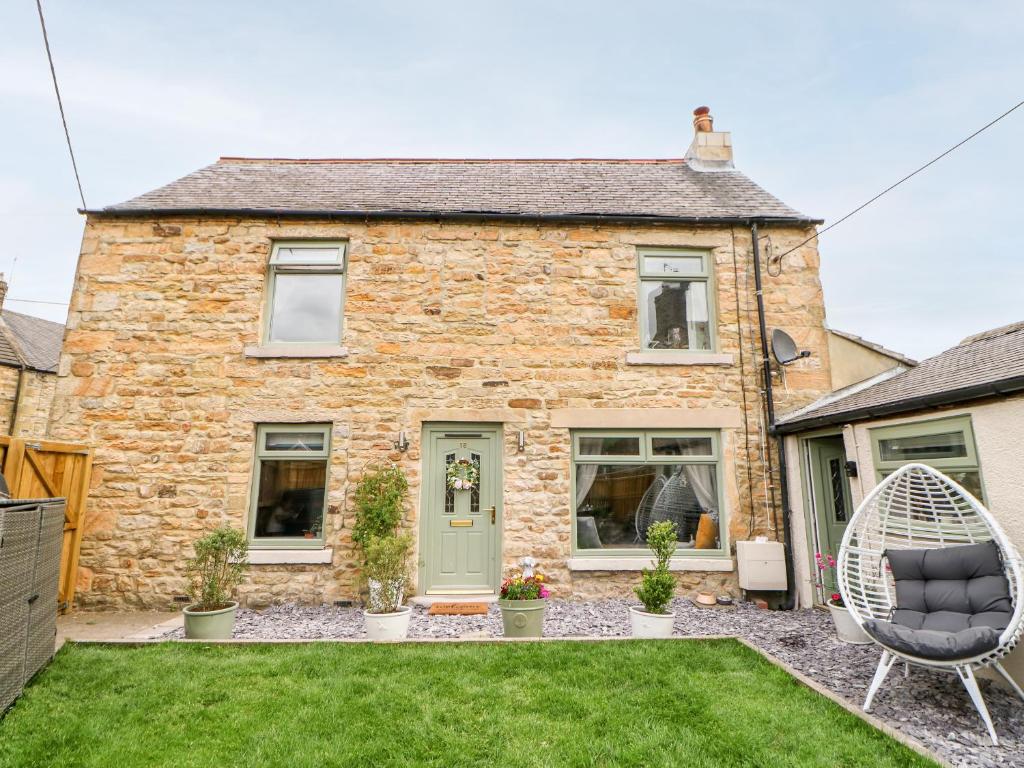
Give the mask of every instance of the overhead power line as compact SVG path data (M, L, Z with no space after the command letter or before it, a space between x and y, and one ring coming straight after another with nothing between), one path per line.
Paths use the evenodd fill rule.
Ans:
M68 302L47 301L41 300L29 300L5 297L4 302L14 302L36 304L41 304L61 306L68 306Z
M1024 105L1024 101L1020 101L1009 109L926 163L880 192L831 224L785 252L779 256L772 257L773 260L777 261L844 222L882 197L951 153L988 129Z
M71 141L54 66L44 18L41 0L36 0L37 8L53 83L64 131L81 203L83 209L87 208L81 181Z

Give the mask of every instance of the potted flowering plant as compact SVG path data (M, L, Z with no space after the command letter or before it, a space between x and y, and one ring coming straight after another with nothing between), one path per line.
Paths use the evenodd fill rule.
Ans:
M643 569L641 585L633 589L643 605L643 609L633 606L629 608L632 636L642 638L671 638L675 614L667 610L676 588L675 580L669 569L669 562L677 547L677 527L673 521L660 521L651 525L647 532L647 543L655 556L654 569Z
M532 565L526 565L522 570L514 573L502 581L498 603L501 610L505 637L542 637L546 600L551 595L547 585L547 578L541 573L534 571Z
M862 630L845 605L841 594L836 590L837 578L837 562L833 554L819 552L814 554L819 577L815 584L824 590L829 595L826 605L832 617L838 637L841 641L853 644L868 644L872 642L871 638Z

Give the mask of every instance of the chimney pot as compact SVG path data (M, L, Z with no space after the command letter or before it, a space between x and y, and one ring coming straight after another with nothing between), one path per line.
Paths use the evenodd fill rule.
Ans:
M694 117L693 121L694 127L696 133L713 131L713 119L710 113L710 108L706 106L699 106L694 111Z
M4 308L3 307L4 300L8 291L8 284L6 281L2 272L0 272L0 309Z
M690 168L697 171L720 171L734 169L731 137L728 132L715 131L709 106L699 106L693 111L694 136L685 157Z

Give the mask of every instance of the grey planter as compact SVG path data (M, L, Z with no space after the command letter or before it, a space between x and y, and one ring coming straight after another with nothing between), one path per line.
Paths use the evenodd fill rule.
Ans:
M201 639L205 640L228 639L232 637L238 603L233 601L228 607L214 611L195 611L192 606L183 609L185 634L187 639Z
M544 618L547 599L525 600L511 600L499 599L498 604L501 610L503 622L504 636L517 638L532 637L538 638L542 636Z

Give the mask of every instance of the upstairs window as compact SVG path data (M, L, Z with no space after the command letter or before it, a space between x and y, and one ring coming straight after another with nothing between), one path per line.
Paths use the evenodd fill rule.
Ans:
M264 339L269 345L306 344L323 344L336 345L341 344L346 244L342 242L308 241L302 242L280 241L273 244L269 267L268 301Z
M641 249L638 254L640 275L639 312L643 350L672 350L711 351L714 347L712 315L712 296L710 288L710 254L705 251L689 250Z

